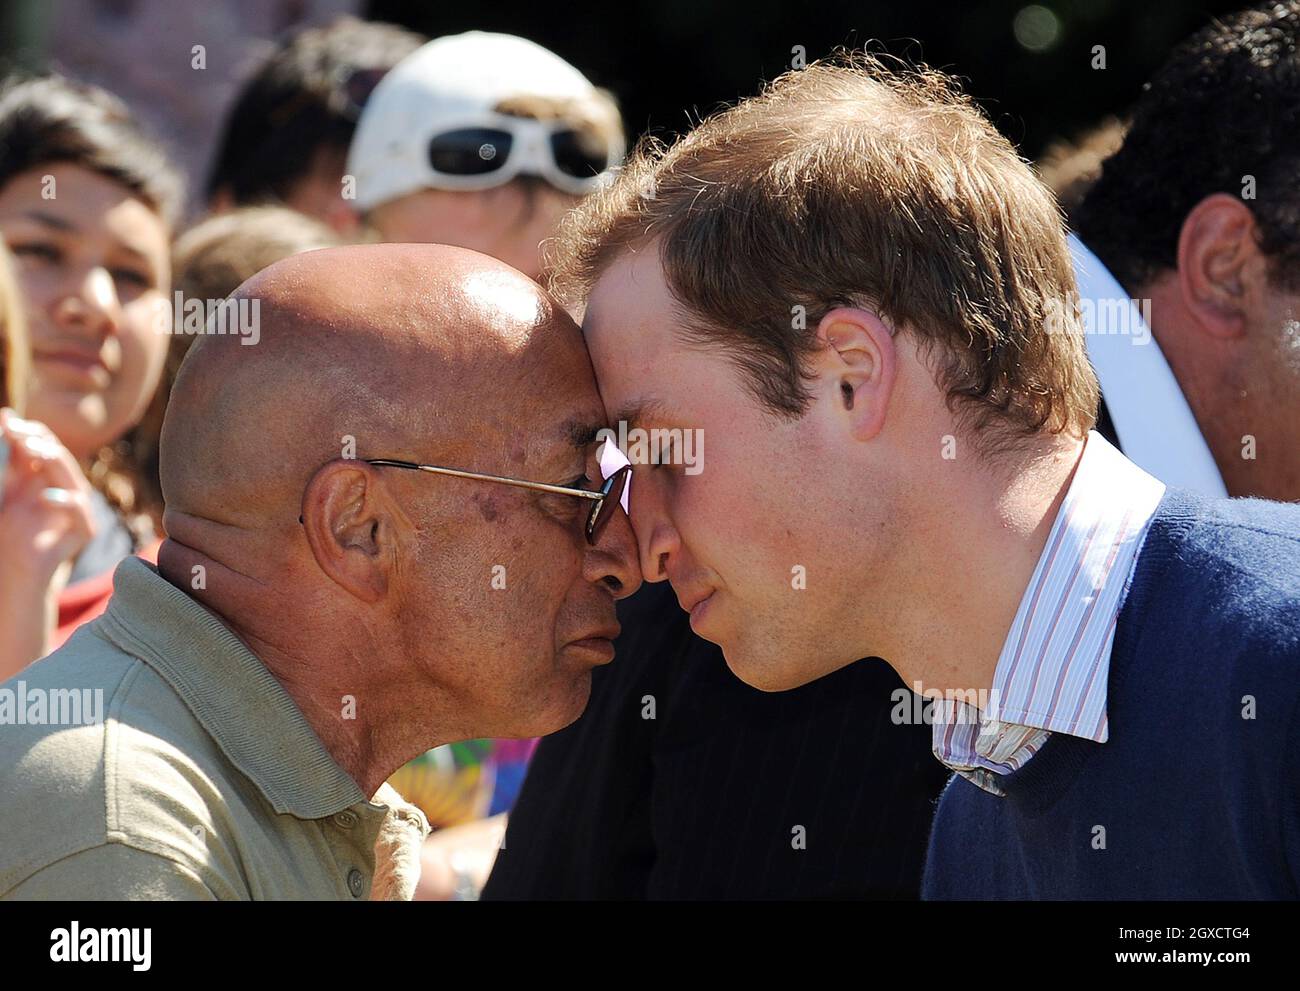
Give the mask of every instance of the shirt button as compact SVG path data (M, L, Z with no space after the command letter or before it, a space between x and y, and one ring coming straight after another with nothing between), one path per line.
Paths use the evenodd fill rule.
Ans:
M344 829L351 829L356 826L359 820L358 815L350 810L344 810L334 816L333 820L336 825Z
M361 898L364 892L364 879L361 871L353 867L349 872L347 876L347 883L350 891L355 898Z

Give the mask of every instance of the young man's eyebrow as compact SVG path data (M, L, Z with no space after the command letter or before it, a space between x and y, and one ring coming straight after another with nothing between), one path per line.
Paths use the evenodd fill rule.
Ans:
M653 397L642 397L626 403L618 412L614 419L615 425L626 422L629 428L633 428L642 422L649 419L665 419L665 406L663 402Z

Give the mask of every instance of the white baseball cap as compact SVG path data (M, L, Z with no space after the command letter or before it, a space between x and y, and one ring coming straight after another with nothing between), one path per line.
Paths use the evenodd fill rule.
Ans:
M502 101L527 95L560 101L593 102L599 92L582 73L554 53L527 39L507 34L473 31L432 40L405 58L380 81L366 102L349 150L346 172L355 178L355 204L362 212L401 196L427 188L472 188L445 180L430 165L429 141L449 129L494 120L493 110Z

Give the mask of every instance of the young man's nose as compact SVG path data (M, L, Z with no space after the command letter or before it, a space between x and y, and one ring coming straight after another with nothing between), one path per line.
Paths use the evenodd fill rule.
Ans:
M635 533L643 578L649 582L659 582L667 579L667 558L678 551L679 545L677 533L656 485L651 482L634 487L629 504L632 529Z

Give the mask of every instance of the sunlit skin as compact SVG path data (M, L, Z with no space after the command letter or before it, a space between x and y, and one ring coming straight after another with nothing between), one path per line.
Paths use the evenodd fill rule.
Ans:
M574 204L574 197L548 190L536 191L530 211L525 192L516 184L507 185L483 191L450 191L429 189L405 195L378 206L367 214L367 221L386 242L443 243L467 248L490 255L538 280L542 269L540 244L553 235L564 212Z
M1129 287L1136 299L1151 299L1152 332L1173 371L1213 455L1230 495L1300 501L1300 333L1300 296L1278 281L1273 260L1260 248L1260 233L1251 211L1239 197L1220 193L1205 198L1186 216L1180 232L1176 268L1164 271L1146 285Z
M13 177L0 191L0 232L16 259L16 277L25 302L33 355L33 382L26 416L48 425L76 458L84 462L101 446L122 436L143 414L160 379L170 337L158 331L169 312L169 232L162 218L121 184L78 165L48 164Z
M592 668L612 660L616 602L641 583L627 516L616 510L594 547L583 534L588 500L491 483L366 464L364 458L392 458L585 488L600 486L595 433L606 421L580 332L567 315L523 275L483 255L437 245L369 245L309 252L277 263L240 288L238 296L261 299L261 341L245 347L234 337L200 337L181 369L163 430L161 467L168 535L158 558L161 573L217 613L285 686L325 745L368 795L405 761L440 744L476 737L525 737L551 733L577 718L587 703ZM356 698L355 718L341 718L343 696ZM206 588L192 589L193 567L205 568Z
M909 333L895 333L870 311L849 307L830 312L815 330L822 347L811 369L812 407L796 420L778 417L759 405L738 370L719 351L683 343L681 309L668 291L653 242L618 256L602 274L589 297L583 327L605 405L614 423L626 416L633 426L703 430L708 456L703 472L688 476L681 466L636 465L631 486L630 512L646 581L669 580L696 633L722 646L728 665L744 682L769 691L797 687L865 656L884 656L910 685L988 688L1003 640L1082 449L1080 437L1046 439L1009 471L994 469L963 447L955 461L940 457L944 437L962 433Z

